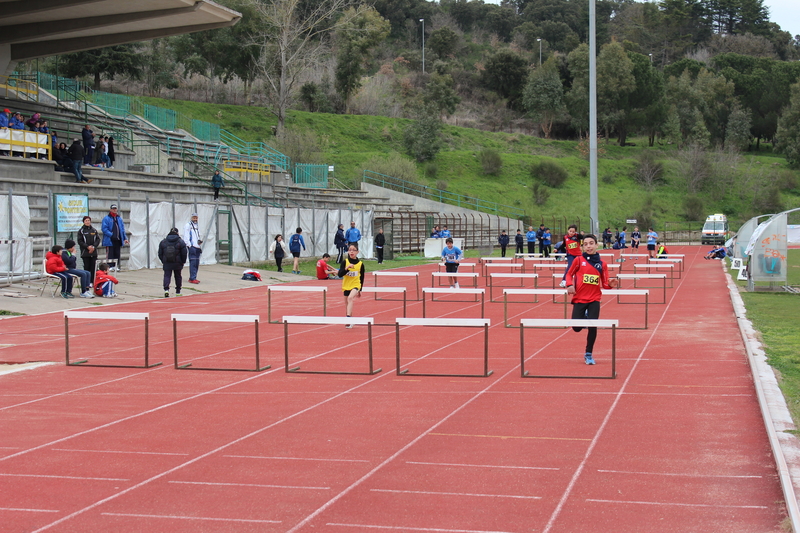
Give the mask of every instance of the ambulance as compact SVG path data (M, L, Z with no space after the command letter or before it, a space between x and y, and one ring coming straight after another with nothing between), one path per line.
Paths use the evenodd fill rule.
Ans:
M714 214L707 217L702 230L701 244L723 244L727 241L729 233L729 228L726 215L722 214Z

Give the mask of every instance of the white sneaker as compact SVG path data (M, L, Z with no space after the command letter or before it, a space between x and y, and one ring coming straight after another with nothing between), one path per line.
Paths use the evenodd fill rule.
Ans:
M88 290L81 294L82 299L83 298L94 298L94 295Z
M559 283L559 286L563 288L566 287L566 282L567 281L563 280Z
M459 283L456 283L454 287L456 289L460 289L460 287Z
M348 324L344 327L346 327L346 329L351 329L353 328L353 324Z
M452 285L448 288L453 289L456 287L453 285Z

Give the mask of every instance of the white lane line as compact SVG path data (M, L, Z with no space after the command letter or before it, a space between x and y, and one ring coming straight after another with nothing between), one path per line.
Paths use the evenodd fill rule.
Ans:
M561 468L549 467L515 466L495 465L464 464L452 463L422 462L406 461L407 464L442 466L464 467L469 468L486 468L509 469L545 470L552 470L556 471Z
M368 463L368 460L344 459L313 458L291 457L261 456L230 455L223 455L223 457L233 458L256 459L279 460L315 461L326 462L349 462Z
M257 523L278 524L282 521L269 520L247 519L225 518L199 517L186 516L166 515L137 514L129 513L101 513L102 515L107 516L129 517L140 518L158 518L167 519L190 520L213 521L247 523Z
M54 448L53 451L59 451L77 453L96 453L119 454L153 455L176 456L187 456L191 454L185 453L157 452L129 451L103 450L68 449Z
M378 492L404 494L440 495L448 496L471 497L507 498L520 499L534 499L538 500L543 498L535 496L514 495L492 494L470 493L440 492L441 491L422 491L406 490L384 489L370 489L371 492Z
M106 478L90 477L68 476L49 475L33 474L2 473L0 473L0 476L13 477L23 477L44 478L63 479L82 480L105 481L130 481L129 479L117 478Z
M725 508L748 509L767 509L767 506L749 505L732 505L710 504L675 503L673 502L656 502L636 501L614 500L592 499L587 499L584 501L591 502L606 503L629 504L644 505L667 506L697 507L706 508Z
M414 531L429 532L454 533L512 533L512 532L496 530L476 530L456 529L434 528L426 528L402 526L386 526L380 525L358 524L328 523L325 525L330 526L352 528L377 529L388 530Z
M4 508L0 507L0 511L26 512L32 512L53 513L57 513L61 511L55 510L37 509L15 508Z
M648 472L636 471L631 471L609 470L599 469L596 471L603 473L614 473L638 475L647 475L670 476L684 477L705 478L730 478L745 479L752 478L759 479L763 477L759 475L729 475L707 474L683 473Z
M330 490L330 487L297 486L283 485L259 484L234 483L212 482L175 481L170 481L167 483L180 484L200 485L209 486L225 486L244 487L267 488L299 489L312 490Z

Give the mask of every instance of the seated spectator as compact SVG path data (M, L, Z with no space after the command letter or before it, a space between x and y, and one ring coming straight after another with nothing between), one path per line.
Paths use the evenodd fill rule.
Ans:
M114 289L115 285L119 283L116 278L108 274L109 268L106 263L101 263L98 267L98 269L95 275L94 293L98 296L102 297L111 298L117 297L117 294Z
M63 261L61 252L62 248L60 245L54 245L46 255L46 259L45 268L47 273L54 275L61 279L62 298L74 298L72 292L73 284L73 280L72 276L66 273L67 269Z
M708 253L708 254L703 258L707 260L712 259L724 259L726 256L726 250L724 246L717 246Z
M47 121L43 121L39 123L39 126L36 131L40 133L50 134L48 123Z
M30 130L33 131L37 131L38 125L37 127L37 123L39 123L41 118L41 114L37 112L38 113L34 113L26 123Z
M23 123L24 118L20 112L16 112L13 117L9 120L9 128L13 129L22 130L24 129L24 121Z
M60 143L53 149L53 159L56 163L56 171L65 172L73 172L72 161L68 155L66 143Z
M669 252L666 246L659 242L657 242L656 249L658 258L666 258L665 256L670 253Z
M326 253L322 255L322 259L318 260L316 267L317 279L320 280L337 279L341 279L338 275L338 270L329 266L326 260L330 259L330 255Z
M437 224L433 229L431 233L430 238L441 238L441 233L440 228Z
M86 298L94 298L90 290L91 285L91 275L88 271L79 269L77 268L76 243L73 239L67 239L62 253L62 259L67 269L65 273L78 276L81 283L81 297Z

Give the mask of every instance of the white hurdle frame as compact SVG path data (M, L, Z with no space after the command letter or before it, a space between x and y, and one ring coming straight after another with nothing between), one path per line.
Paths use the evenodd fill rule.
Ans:
M285 369L286 373L322 374L353 375L373 375L381 372L382 368L374 369L373 354L373 339L372 328L374 324L374 317L358 317L296 316L283 316L282 321L284 325ZM369 372L341 371L308 371L300 370L300 365L290 368L289 359L289 324L326 325L366 325L368 332L369 368Z
M621 274L623 273L617 275L618 283L618 289L622 289L622 282L627 279L633 279L633 288L659 288L657 287L637 287L637 280L644 279L652 279L654 280L661 279L663 284L663 298L661 302L649 302L656 304L666 304L667 276L665 273L659 274L650 273L646 274ZM671 283L669 288L672 288Z
M64 312L65 328L65 340L66 366L102 367L113 368L150 368L158 366L162 364L161 362L149 364L149 313L127 313L84 311L69 310ZM69 343L69 318L77 319L114 320L144 320L144 366L136 365L88 364L88 359L84 359L72 362L70 362Z
M419 282L420 272L398 272L380 271L372 272L373 278L373 284L376 288L378 285L378 277L415 277L415 290L414 301L419 301L420 297L420 280Z
M552 303L557 303L556 296L564 295L564 299L563 303L564 309L564 319L567 319L567 305L568 301L566 288L550 289L512 289L503 289L504 317L504 326L507 328L516 326L510 326L508 322L508 295L535 295L534 301L516 301L511 303L515 304L522 303L538 303L538 295L552 295Z
M510 279L518 279L520 282L519 288L523 288L525 279L534 279L534 288L538 288L538 283L539 273L490 273L488 279L489 283L488 284L490 295L490 302L494 302L493 296L494 280L503 278ZM498 286L498 288L507 288L502 286Z
M273 324L279 324L280 320L273 321L271 317L271 296L272 292L322 292L323 298L323 316L327 316L327 286L306 286L284 285L271 285L267 287L268 305L268 323Z
M671 289L673 285L673 280L682 278L680 267L676 268L676 263L655 263L649 262L644 264L638 263L633 265L633 272L635 273L638 271L645 270L649 273L654 273L658 274L663 272L659 272L659 269L666 269L669 274L670 286Z
M471 268L472 272L476 272L476 268L480 268L480 264L472 262L459 262L459 270L466 268ZM446 263L437 263L437 272L443 272L446 267Z
M259 372L271 368L271 364L264 367L260 367L259 330L259 315L215 315L193 314L172 314L171 317L173 328L174 368L180 370L232 371ZM177 324L178 320L185 322L249 323L254 323L255 337L255 369L249 369L223 368L203 367L192 367L192 363L186 363L179 366L178 353L178 343Z
M361 293L372 293L376 295L374 298L377 302L381 300L377 298L377 294L398 293L402 293L403 297L403 317L407 316L407 287L376 287L362 286Z
M491 320L487 318L473 319L441 318L396 318L396 375L413 376L460 377L488 377L494 372L488 369L489 337L489 328L491 324ZM406 369L401 371L401 362L400 349L401 343L400 338L401 326L444 327L484 327L484 369L482 374L448 374L426 373L413 373Z
M444 302L460 302L460 300L436 300L433 295L438 294L474 294L476 304L479 300L478 297L480 294L481 310L481 318L485 318L485 289L477 288L455 288L434 287L430 288L422 288L423 296L422 300L423 306L423 318L426 318L426 294L431 294L431 302L437 301Z
M522 319L520 323L520 340L521 378L550 378L573 379L616 379L616 330L618 329L619 321L615 319ZM569 327L576 327L587 328L591 327L600 328L610 328L612 331L612 343L611 372L609 376L567 375L529 375L529 372L525 370L525 347L524 334L526 328L567 328Z
M479 273L463 273L457 272L453 273L443 272L433 272L432 275L432 280L431 287L437 287L436 282L437 278L449 277L471 279L473 280L473 284L472 288L477 288L478 286L477 280L478 282Z

